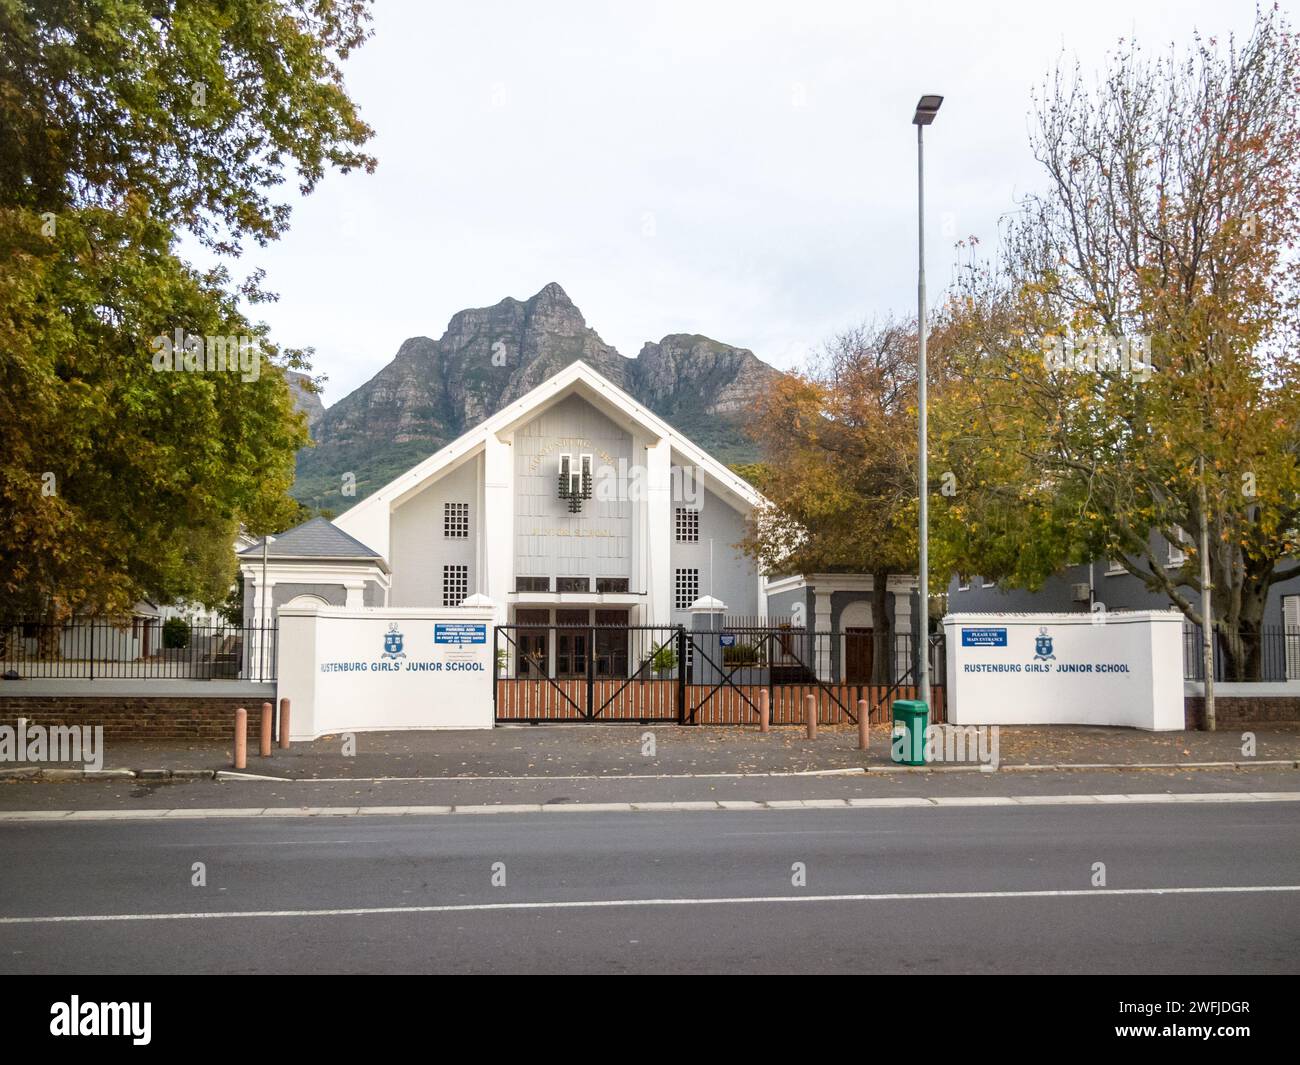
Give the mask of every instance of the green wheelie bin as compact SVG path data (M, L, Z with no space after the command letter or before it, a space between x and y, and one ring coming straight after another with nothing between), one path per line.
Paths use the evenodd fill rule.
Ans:
M893 726L892 730L891 755L893 761L907 765L924 765L926 736L929 720L929 709L926 701L914 700L895 700L892 705Z

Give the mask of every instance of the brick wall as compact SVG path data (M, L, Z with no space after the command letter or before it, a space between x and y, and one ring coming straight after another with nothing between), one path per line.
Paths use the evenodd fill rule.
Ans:
M1290 696L1254 696L1248 697L1216 695L1216 724L1218 728L1234 728L1248 724L1263 725L1274 723L1300 721L1300 697ZM1186 696L1185 701L1185 728L1190 729L1204 729L1204 696Z
M228 740L233 736L234 710L241 705L248 710L248 733L250 749L255 749L260 734L261 700L255 696L242 699L229 697L152 696L108 697L56 696L0 696L0 723L13 725L18 717L27 717L29 724L50 725L103 726L105 738L115 740Z

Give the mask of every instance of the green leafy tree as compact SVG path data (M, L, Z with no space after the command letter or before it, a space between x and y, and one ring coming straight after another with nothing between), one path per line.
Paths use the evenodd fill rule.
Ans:
M212 605L225 599L236 571L232 545L240 525L259 532L291 525L296 506L287 498L296 450L308 442L303 418L295 413L283 368L306 368L309 351L281 348L240 309L274 297L260 289L260 274L235 285L224 267L200 272L177 256L176 243L185 230L222 255L236 255L245 236L264 244L285 230L290 210L271 194L294 171L299 192L309 192L327 169L373 168L359 147L371 135L343 89L339 62L367 36L368 15L363 2L233 0L223 4L0 0L0 621L81 611L122 612L140 597L164 602L187 597ZM159 366L159 340L183 337L247 337L261 357L230 370L190 371Z

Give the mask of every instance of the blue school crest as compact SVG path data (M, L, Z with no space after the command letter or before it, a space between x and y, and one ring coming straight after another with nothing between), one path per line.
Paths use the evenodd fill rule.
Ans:
M384 637L384 651L382 657L386 659L390 658L394 659L406 657L403 652L403 634L397 629L397 623L392 623Z
M1053 647L1053 638L1047 634L1047 627L1040 627L1039 634L1036 638L1035 645L1035 660L1038 661L1054 660Z

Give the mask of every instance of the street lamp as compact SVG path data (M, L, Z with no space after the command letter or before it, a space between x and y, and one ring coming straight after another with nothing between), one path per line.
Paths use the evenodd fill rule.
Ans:
M943 96L928 94L921 97L916 107L913 122L917 129L918 189L918 415L918 443L919 557L918 592L921 626L917 686L918 694L929 708L931 702L928 630L928 471L927 423L927 371L926 350L927 334L924 229L923 129L934 121L943 100Z

